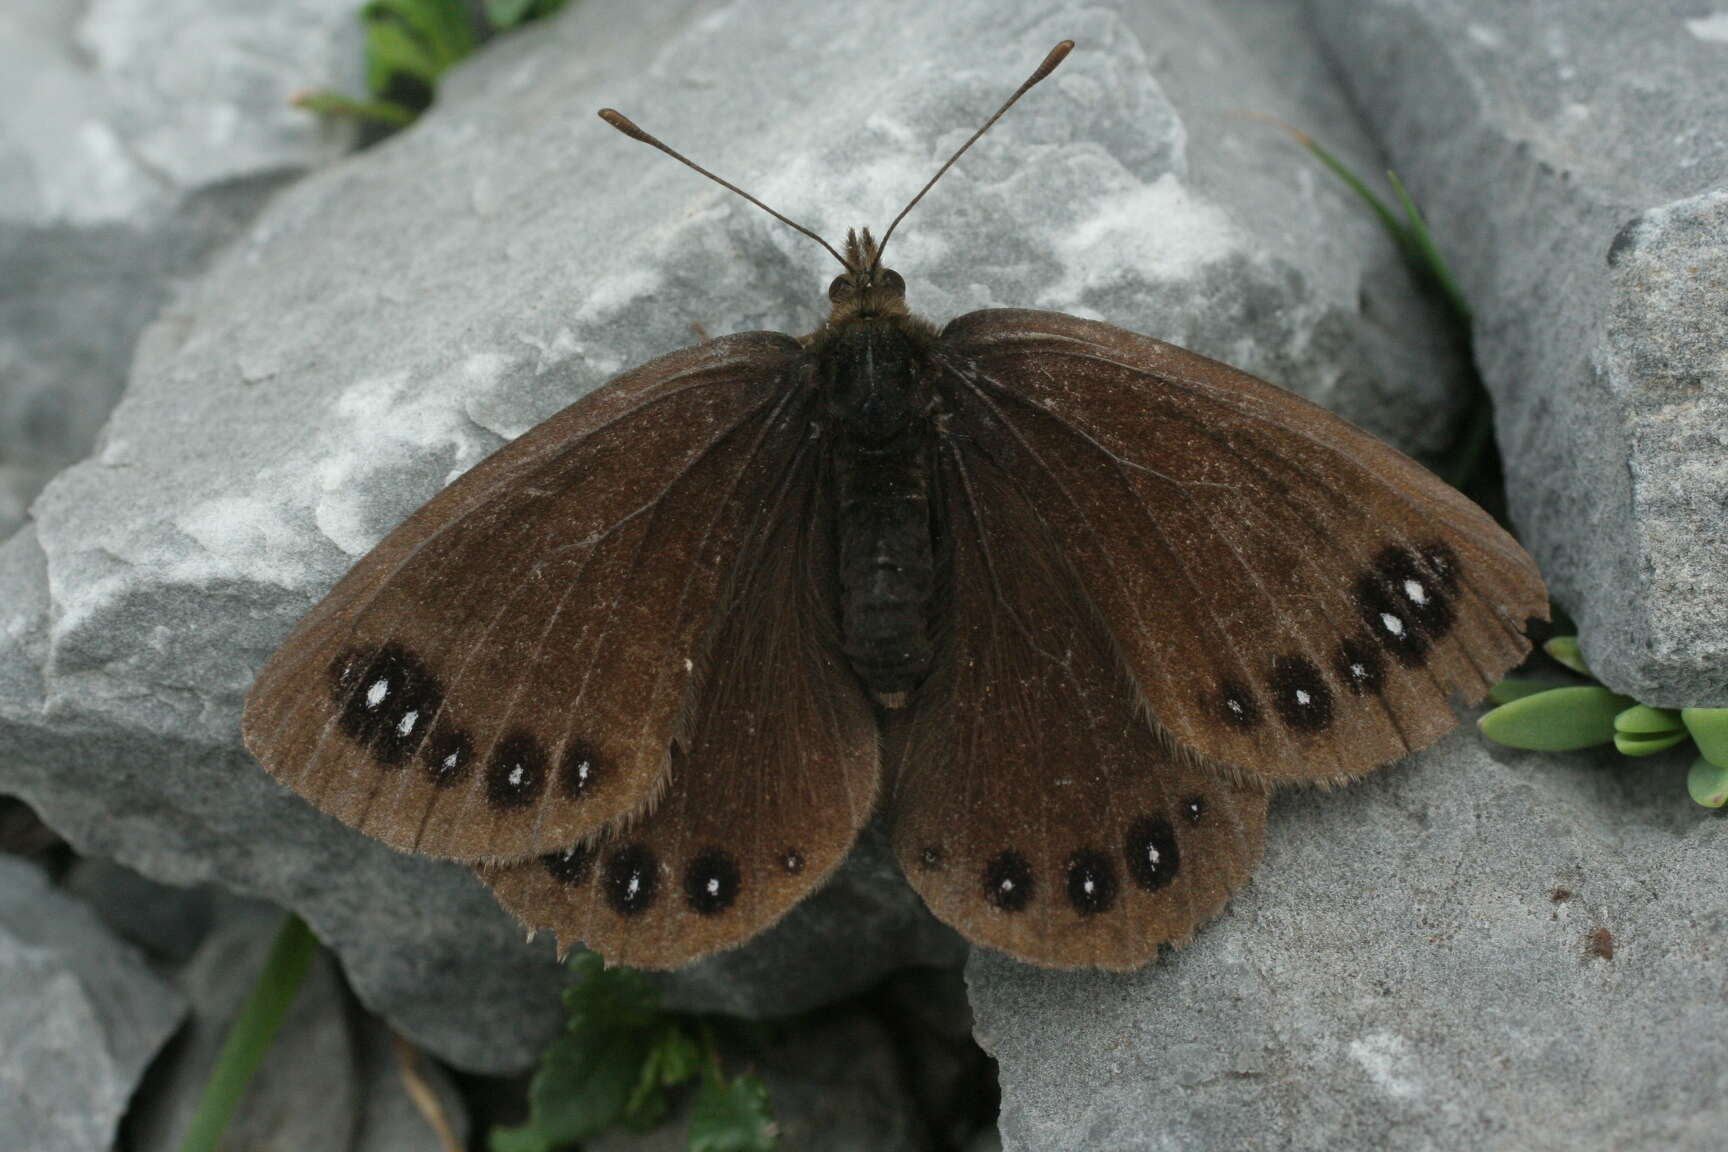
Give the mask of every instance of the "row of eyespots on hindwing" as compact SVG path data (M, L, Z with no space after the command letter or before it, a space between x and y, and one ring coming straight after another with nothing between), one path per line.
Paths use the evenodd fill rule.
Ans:
M1120 858L1128 877L1139 888L1153 893L1174 882L1182 865L1175 824L1201 825L1210 808L1204 795L1192 795L1181 800L1173 821L1159 814L1144 814L1131 822L1123 837ZM1116 856L1095 846L1080 846L1069 855L1062 876L1062 893L1072 909L1085 918L1108 910L1117 904L1121 883ZM1041 891L1041 882L1025 852L1008 847L990 857L979 876L984 900L999 911L1016 914L1030 906ZM928 844L919 851L919 866L926 871L939 871L947 866L947 851L942 844Z
M385 767L399 767L414 759L435 787L448 787L467 777L473 766L475 739L445 714L445 690L426 664L400 644L388 643L374 648L350 650L335 660L329 670L339 729ZM497 809L522 808L540 798L550 777L550 759L540 739L523 727L506 731L494 745L486 767L485 792L489 803ZM556 778L565 796L577 800L591 794L603 779L602 763L595 749L584 740L567 743L560 757Z
M607 905L622 917L645 913L660 897L662 864L657 853L644 843L632 842L616 846L601 854L600 888ZM703 916L718 916L734 906L745 884L737 858L722 849L709 846L691 857L681 870L683 892L688 909ZM541 866L553 879L570 888L586 885L591 877L596 855L593 845L582 844L540 857ZM805 856L799 849L789 847L774 854L773 866L784 875L797 876L805 870Z
M1245 731L1257 728L1268 716L1262 693L1281 722L1294 732L1315 733L1327 730L1335 719L1336 693L1327 673L1340 689L1354 696L1381 692L1386 681L1388 655L1401 666L1415 669L1425 664L1434 645L1449 633L1458 619L1455 598L1460 585L1460 565L1455 552L1443 542L1434 541L1415 549L1396 545L1383 548L1352 586L1352 597L1363 632L1339 642L1326 671L1302 654L1276 654L1269 663L1260 689L1233 677L1220 683L1207 705L1231 727Z

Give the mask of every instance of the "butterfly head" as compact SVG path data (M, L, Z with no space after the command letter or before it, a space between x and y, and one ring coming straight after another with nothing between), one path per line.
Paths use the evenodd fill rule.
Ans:
M908 312L905 301L905 281L899 273L879 265L880 249L868 229L849 231L845 248L846 271L832 280L828 292L832 307L829 323L833 325L854 317L891 316L906 316Z

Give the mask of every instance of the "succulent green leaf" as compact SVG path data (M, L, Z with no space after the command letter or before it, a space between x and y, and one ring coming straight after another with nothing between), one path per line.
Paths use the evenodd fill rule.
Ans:
M1684 736L1686 728L1678 711L1637 704L1616 715L1614 723L1616 732L1639 736L1653 736L1677 733Z
M1535 694L1557 688L1575 686L1574 682L1549 679L1508 678L1501 681L1490 690L1488 698L1494 705L1503 704Z
M1688 775L1688 790L1693 799L1700 805L1711 808L1719 808L1728 802L1728 767L1719 766L1700 756L1692 765Z
M1490 711L1480 719L1479 725L1484 734L1497 742L1519 748L1543 751L1568 751L1606 744L1614 740L1614 717L1635 702L1598 685L1588 685L1553 689L1518 699Z
M1648 756L1672 748L1686 739L1685 731L1650 734L1638 734L1616 731L1614 735L1615 747L1624 755L1631 757Z
M369 31L378 24L395 24L422 45L441 72L472 53L475 38L463 0L372 0L362 8L361 16Z
M778 1132L769 1110L766 1086L757 1076L743 1075L727 1081L714 1069L703 1077L702 1087L693 1105L687 1146L690 1152L773 1152L778 1142Z
M1688 708L1681 711L1683 722L1697 744L1703 757L1716 766L1728 769L1728 708Z
M377 21L367 24L366 68L368 89L375 96L383 96L389 91L393 78L399 74L419 81L429 88L435 87L437 79L444 67L425 44L395 22Z
M1543 644L1544 650L1552 659L1573 671L1585 676L1593 675L1584 659L1577 636L1555 636Z

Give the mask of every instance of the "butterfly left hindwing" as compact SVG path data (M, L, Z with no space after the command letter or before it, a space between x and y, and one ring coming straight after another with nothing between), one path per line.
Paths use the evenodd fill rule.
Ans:
M1146 963L1166 942L1179 942L1220 910L1259 858L1268 799L1262 786L1237 786L1161 741L1138 706L1137 693L1058 547L1012 479L986 459L949 443L941 464L951 597L940 663L907 712L890 727L889 767L895 778L893 843L903 871L934 912L973 940L1042 966L1128 969Z

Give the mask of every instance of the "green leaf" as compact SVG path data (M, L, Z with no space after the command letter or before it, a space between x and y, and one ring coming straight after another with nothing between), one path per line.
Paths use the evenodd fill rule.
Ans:
M1663 736L1674 733L1684 736L1686 729L1679 711L1656 708L1641 704L1637 704L1616 715L1614 722L1616 732L1642 737Z
M1714 764L1701 756L1692 765L1688 775L1688 790L1693 799L1700 805L1711 808L1719 808L1728 802L1728 768Z
M500 30L512 28L534 17L535 0L486 0L485 9L488 20L493 27Z
M1718 767L1728 768L1728 708L1688 708L1681 711L1683 722L1697 744L1703 757Z
M1686 739L1685 731L1667 733L1645 734L1638 734L1616 731L1614 735L1615 747L1623 754L1630 757L1648 756L1672 748Z
M420 81L428 87L433 87L444 68L426 45L399 25L391 22L376 21L368 24L366 32L366 67L368 88L375 97L387 94L394 76L400 74Z
M1504 704L1527 696L1557 688L1575 686L1569 681L1538 679L1508 678L1495 685L1489 692L1488 699L1495 704Z
M637 1128L650 1128L664 1118L670 1110L667 1089L683 1084L698 1074L702 1064L702 1050L686 1029L676 1022L668 1022L661 1029L648 1057L642 1065L641 1077L626 1106L623 1121Z
M1609 743L1614 739L1614 717L1635 702L1598 685L1554 689L1521 698L1494 709L1480 718L1479 725L1484 734L1497 742L1519 748L1544 751L1568 751Z
M413 110L386 100L359 101L333 90L317 90L299 95L292 102L297 106L320 115L350 118L396 127L411 123L415 116Z
M773 1152L778 1143L778 1132L769 1110L766 1086L758 1077L746 1075L727 1081L714 1069L703 1077L702 1086L692 1108L688 1144L689 1152Z
M395 24L424 46L440 73L470 54L474 48L474 39L467 12L460 0L372 0L363 7L361 15L369 30L378 24Z
M1573 671L1585 676L1593 676L1582 655L1577 636L1555 636L1543 644L1544 650L1552 659Z
M575 981L565 994L569 1028L548 1050L529 1087L530 1118L517 1128L494 1129L490 1135L492 1152L546 1152L595 1135L624 1120L644 1078L649 1061L666 1042L657 992L641 973L625 968L606 968L598 954L580 953L571 960Z

